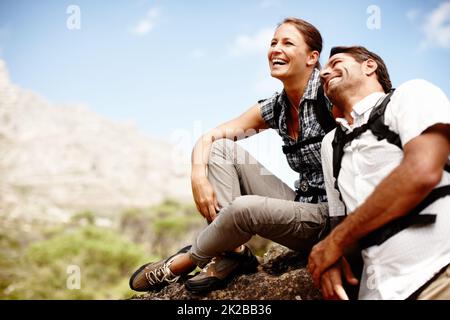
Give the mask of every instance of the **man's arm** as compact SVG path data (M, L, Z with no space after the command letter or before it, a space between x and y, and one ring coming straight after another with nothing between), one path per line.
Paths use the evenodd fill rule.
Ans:
M329 236L315 246L311 252L309 259L308 267L316 284L319 284L322 273L342 257L344 249L368 234L395 219L405 215L422 201L434 188L441 180L444 166L448 160L450 152L450 125L437 124L431 127L421 134L407 143L404 147L404 157L401 163L377 186L372 194L351 214L331 232Z

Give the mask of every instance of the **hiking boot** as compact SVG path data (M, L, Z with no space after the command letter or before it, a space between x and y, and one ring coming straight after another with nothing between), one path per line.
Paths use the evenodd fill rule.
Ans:
M206 293L220 288L224 288L237 274L251 273L256 271L258 265L258 261L249 248L244 245L244 249L241 253L231 252L225 253L221 256L213 258L198 274L186 281L185 285L186 289L194 293Z
M129 283L130 288L135 291L156 291L161 289L170 283L176 282L180 277L182 275L174 275L170 269L170 266L174 259L181 254L188 252L191 247L190 245L183 248L173 255L167 259L156 262L146 264L140 267L131 277ZM187 274L194 270L196 266L194 265L192 269L184 274Z

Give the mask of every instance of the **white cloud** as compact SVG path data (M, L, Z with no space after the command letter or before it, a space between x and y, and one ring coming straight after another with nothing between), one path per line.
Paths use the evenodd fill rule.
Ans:
M426 38L422 44L422 47L425 48L431 46L440 47L450 49L450 2L442 2L440 6L433 10L425 19L425 23L423 29Z
M142 20L132 29L132 33L133 33L136 35L144 35L146 34L153 29L153 25L150 21L146 20Z
M193 50L190 54L191 57L195 59L200 59L205 57L206 55L205 51L201 49L197 48L198 49Z
M267 51L269 47L274 31L271 27L262 29L252 36L248 35L241 35L237 36L233 44L230 49L230 53L234 56L242 56L254 54L259 54Z
M139 21L135 26L131 28L131 33L138 36L143 36L149 33L155 26L159 19L161 15L161 10L158 8L151 8L147 13L146 17Z

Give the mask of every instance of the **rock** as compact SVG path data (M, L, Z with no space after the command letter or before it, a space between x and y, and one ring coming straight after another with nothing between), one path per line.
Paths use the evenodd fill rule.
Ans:
M253 274L241 275L232 280L226 288L214 291L204 295L198 295L192 294L184 288L182 281L171 284L158 292L151 292L144 294L135 296L131 299L146 300L244 300L317 300L322 299L320 292L314 286L311 278L306 268L307 254L293 251L283 246L274 243L261 260L257 272Z

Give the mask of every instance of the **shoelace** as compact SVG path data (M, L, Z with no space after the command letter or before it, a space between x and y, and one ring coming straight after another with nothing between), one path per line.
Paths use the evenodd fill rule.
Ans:
M181 276L177 276L172 273L169 267L173 261L173 259L171 259L160 267L155 270L149 272L145 274L146 278L150 285L152 285L166 281L166 282L171 283L176 282L179 278Z
M207 273L209 267L216 263L217 257L214 257L201 271L201 273Z
M201 270L201 273L207 273L209 267L211 267L213 265L219 260L224 257L213 257L211 261ZM245 249L246 251L246 247L245 246L241 246L243 247L241 252L234 254L242 255L244 258L244 254L246 254Z

